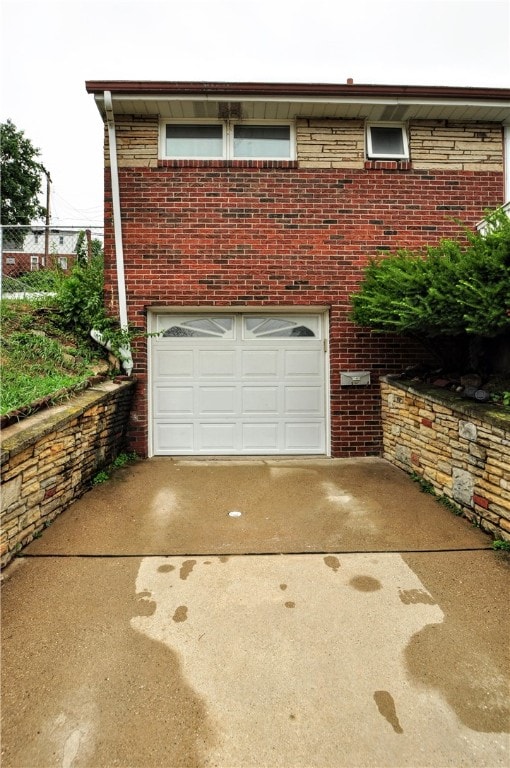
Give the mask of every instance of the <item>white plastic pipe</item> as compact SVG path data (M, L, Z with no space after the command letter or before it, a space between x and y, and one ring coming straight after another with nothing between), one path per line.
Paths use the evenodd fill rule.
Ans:
M120 328L124 330L128 329L126 291L124 268L124 261L119 183L115 123L111 93L110 91L104 91L104 102L107 120L112 194L116 262Z
M133 363L130 346L122 346L115 350L113 354L118 354L122 366L127 375L130 376L133 368ZM92 329L90 332L90 336L98 343L112 353L113 349L111 343L105 340L102 333L96 329Z

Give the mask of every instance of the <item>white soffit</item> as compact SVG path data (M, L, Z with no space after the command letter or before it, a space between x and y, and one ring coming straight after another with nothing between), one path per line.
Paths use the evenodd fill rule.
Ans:
M221 102L240 102L242 115L246 119L273 119L284 120L298 117L355 119L404 121L411 119L434 120L510 122L510 104L506 101L495 102L446 100L423 100L399 98L389 99L369 99L365 98L351 99L322 99L245 97L233 94L225 98L215 95L210 98L199 98L195 95L185 96L180 95L163 97L159 95L112 94L115 114L122 115L156 115L171 119L217 118ZM98 106L103 113L103 95L96 95Z

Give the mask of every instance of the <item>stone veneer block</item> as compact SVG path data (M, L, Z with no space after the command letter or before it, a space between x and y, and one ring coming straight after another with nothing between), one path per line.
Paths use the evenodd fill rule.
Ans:
M381 385L384 457L399 467L410 470L412 456L412 471L432 485L437 494L452 497L466 516L496 537L510 541L510 462L510 414L489 406L468 403L453 393L436 390L417 384L406 384L388 377L382 377ZM424 428L422 415L432 410L437 418Z
M1 566L5 566L20 548L30 542L39 531L65 509L88 488L92 479L101 467L109 464L121 450L128 420L134 384L130 381L120 383L104 382L86 390L65 403L39 412L33 416L3 429L1 439L2 485L2 521L0 545Z
M453 467L452 477L453 479L452 488L453 498L458 501L467 506L472 506L473 500L474 483L472 474L468 471Z

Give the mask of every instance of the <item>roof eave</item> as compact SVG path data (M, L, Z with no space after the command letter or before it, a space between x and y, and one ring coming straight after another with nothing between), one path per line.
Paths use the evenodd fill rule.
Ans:
M431 100L468 100L499 101L510 100L510 88L426 86L359 84L290 83L217 82L129 81L125 80L103 81L90 80L86 82L87 93L98 94L109 90L113 95L128 94L142 97L150 95L190 95L207 97L213 94L217 96L226 95L270 97L347 98L416 98Z

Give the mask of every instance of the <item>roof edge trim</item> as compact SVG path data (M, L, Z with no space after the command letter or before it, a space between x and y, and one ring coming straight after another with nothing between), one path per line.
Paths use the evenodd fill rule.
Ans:
M438 86L417 86L361 84L338 84L215 82L132 81L123 80L115 81L102 81L90 80L85 83L88 94L98 94L108 90L114 95L126 94L141 95L193 95L206 97L212 95L229 94L273 97L277 96L290 97L357 98L361 97L372 98L419 98L432 101L441 99L479 101L498 101L510 99L510 88Z

